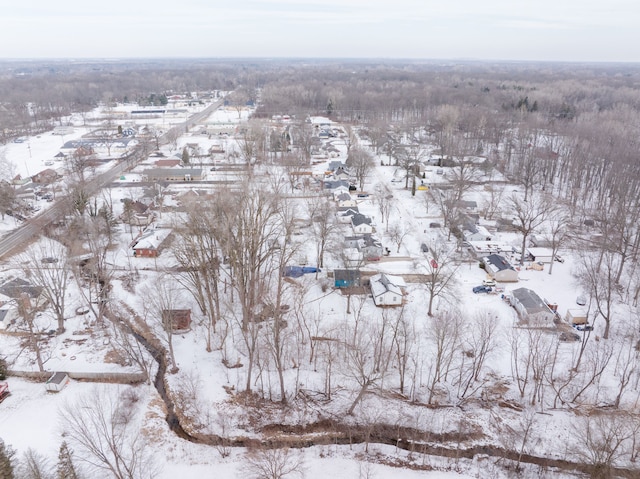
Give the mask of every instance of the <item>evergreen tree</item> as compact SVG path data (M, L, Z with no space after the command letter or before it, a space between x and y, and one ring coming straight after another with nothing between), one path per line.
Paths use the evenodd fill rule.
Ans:
M7 371L7 364L5 359L1 357L0 358L0 380L4 380L6 379Z
M188 148L185 146L182 153L182 162L184 165L188 165L190 162L190 158Z
M79 479L79 476L77 472L73 463L73 453L70 449L65 441L63 441L60 446L58 457L57 473L56 478L59 479Z
M0 479L15 479L13 459L15 452L10 446L6 446L3 440L0 438Z

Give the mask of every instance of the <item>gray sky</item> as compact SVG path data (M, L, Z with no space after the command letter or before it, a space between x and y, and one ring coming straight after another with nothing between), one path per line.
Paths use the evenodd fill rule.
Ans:
M0 58L249 57L328 57L541 60L580 61L640 61L640 3L636 0L281 0L181 0L171 2L160 0L43 0L15 1L3 0L0 22Z

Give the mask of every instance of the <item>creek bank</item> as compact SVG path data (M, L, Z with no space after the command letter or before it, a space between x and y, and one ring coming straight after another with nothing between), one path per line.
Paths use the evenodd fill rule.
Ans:
M590 464L527 454L489 444L466 447L450 447L432 444L435 442L463 442L457 433L443 435L385 424L378 424L366 426L356 426L333 420L325 420L308 424L304 427L275 424L264 426L261 430L265 437L258 439L242 437L227 438L212 434L190 433L183 428L179 414L169 393L165 378L167 370L166 350L156 338L148 338L131 328L132 334L149 352L158 364L154 385L166 407L166 420L169 427L178 437L197 444L228 447L305 448L314 446L325 445L380 444L390 445L409 452L449 458L462 458L472 460L477 456L486 456L508 460L514 465L518 463L536 465L543 468L561 470L565 472L577 472L593 478L602 469ZM611 467L606 471L613 477L633 479L640 477L640 470ZM467 434L464 441L476 441L482 438Z

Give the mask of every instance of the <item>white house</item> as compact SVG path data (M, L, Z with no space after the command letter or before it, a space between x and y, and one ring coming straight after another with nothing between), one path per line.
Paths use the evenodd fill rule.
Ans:
M338 205L338 207L357 207L357 203L355 199L353 199L351 195L346 192L342 192L344 193L339 194L336 198Z
M463 231L463 235L466 241L476 241L478 242L491 241L492 235L484 226L476 225L468 225Z
M394 306L401 305L403 301L403 290L407 285L401 277L388 275L381 273L370 277L370 286L374 302L378 306Z
M554 321L555 313L549 307L546 302L533 291L527 288L519 288L511 291L508 298L511 304L516 310L521 320L539 323L546 323L550 324Z
M497 254L492 254L483 258L483 263L487 274L497 281L502 282L518 282L518 272L504 256Z
M371 224L371 218L361 214L352 215L351 219L352 227L354 234L373 234L373 227Z

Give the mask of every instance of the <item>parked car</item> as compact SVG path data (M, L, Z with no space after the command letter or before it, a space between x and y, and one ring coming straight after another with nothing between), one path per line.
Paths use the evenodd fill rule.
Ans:
M587 305L586 304L587 301L585 296L583 295L579 295L576 299L576 304L577 304L581 306Z
M593 331L593 326L589 324L573 324L573 326L576 330L580 331L585 332Z
M566 260L562 257L558 255L557 255L554 257L555 261L562 263L566 262L564 261Z
M487 279L483 280L483 286L488 286L495 287L496 285L496 281L493 279Z
M492 288L488 286L481 285L473 288L473 293L477 294L482 293L490 293L492 290Z

